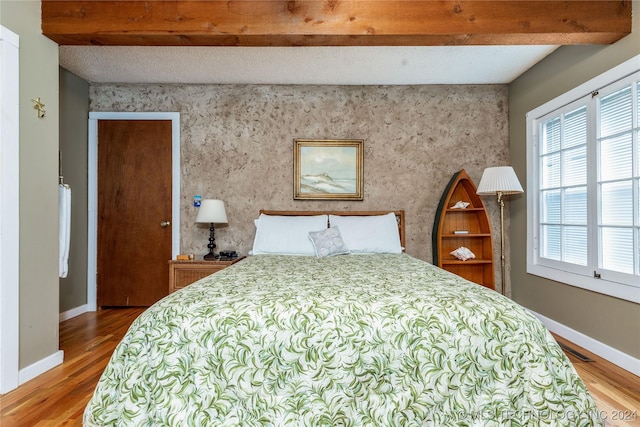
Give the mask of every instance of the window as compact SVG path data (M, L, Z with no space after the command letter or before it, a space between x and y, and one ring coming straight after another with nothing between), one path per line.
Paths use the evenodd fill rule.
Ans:
M640 302L640 66L637 57L530 112L527 116L527 156L528 168L527 193L529 210L528 221L528 241L527 272L631 301Z

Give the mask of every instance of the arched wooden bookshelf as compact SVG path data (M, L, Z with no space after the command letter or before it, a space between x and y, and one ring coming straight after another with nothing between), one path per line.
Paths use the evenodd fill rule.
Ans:
M433 263L438 266L471 281L491 289L495 289L492 236L489 218L481 198L476 193L476 187L464 169L453 175L444 192L439 204L435 219L432 238L433 246ZM458 259L449 253L462 246L468 248L475 254L476 258L463 261ZM455 209L451 208L459 201L468 202L469 206L463 209Z

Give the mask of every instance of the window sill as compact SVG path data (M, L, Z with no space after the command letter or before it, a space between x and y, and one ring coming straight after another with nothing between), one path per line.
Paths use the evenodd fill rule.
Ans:
M569 285L617 298L640 304L640 287L636 287L619 283L568 272L556 269L535 264L527 264L527 273Z

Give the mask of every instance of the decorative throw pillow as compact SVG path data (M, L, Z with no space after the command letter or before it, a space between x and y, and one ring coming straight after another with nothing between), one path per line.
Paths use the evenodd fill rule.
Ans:
M463 246L462 246L451 252L449 253L458 259L464 261L475 258L475 254L472 251L467 248Z
M323 257L350 253L341 236L338 227L333 227L313 232L309 232L309 237L314 247L315 253L317 257Z

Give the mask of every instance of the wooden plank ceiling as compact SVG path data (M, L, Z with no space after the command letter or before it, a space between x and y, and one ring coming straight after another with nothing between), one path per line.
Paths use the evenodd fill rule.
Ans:
M539 45L606 44L613 43L631 32L631 1L614 0L560 1L539 0L529 1L481 0L471 1L399 0L395 1L377 0L256 0L207 1L201 0L123 0L113 1L91 0L42 0L42 33L60 45L178 46L429 46L456 45Z

